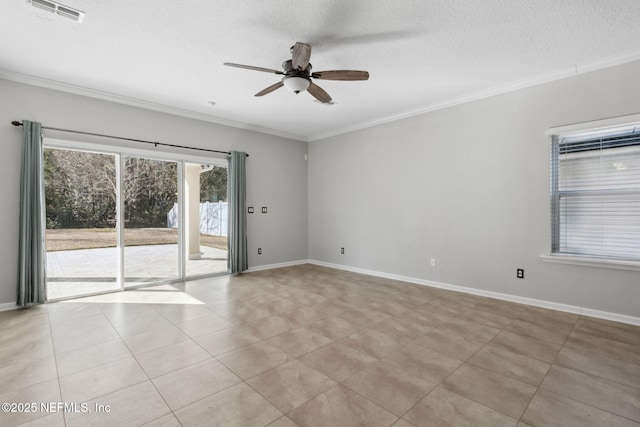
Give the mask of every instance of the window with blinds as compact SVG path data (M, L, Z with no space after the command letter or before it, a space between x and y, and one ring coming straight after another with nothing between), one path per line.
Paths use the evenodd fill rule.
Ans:
M552 185L552 253L562 255L572 255L636 261L640 260L640 123L636 125L596 132L582 132L578 134L554 135L552 139L551 181Z

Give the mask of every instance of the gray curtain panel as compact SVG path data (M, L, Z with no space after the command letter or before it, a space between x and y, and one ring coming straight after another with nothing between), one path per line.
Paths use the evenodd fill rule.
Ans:
M20 187L19 246L19 265L17 289L17 306L26 306L45 302L46 296L46 275L45 268L46 264L45 231L44 181L42 131L40 123L23 120L24 135L22 151L22 165Z
M239 273L248 269L246 221L246 153L242 152L232 151L229 160L228 174L229 200L228 240L229 252L229 269L231 273Z

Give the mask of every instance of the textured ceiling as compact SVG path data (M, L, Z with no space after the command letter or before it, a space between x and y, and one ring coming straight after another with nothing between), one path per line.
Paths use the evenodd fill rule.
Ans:
M606 65L640 59L640 0L411 0L397 1L273 0L251 1L203 0L139 0L135 1L61 0L65 4L87 13L82 25L31 7L23 0L4 0L0 21L0 77L55 87L108 99L307 140L311 140L514 87L565 76ZM335 105L318 104L308 93L295 95L284 88L259 98L252 95L279 80L277 75L222 66L224 61L280 69L281 63L292 56L288 50L297 40L312 45L311 61L314 71L337 69L369 70L370 80L353 82L315 81L333 97Z

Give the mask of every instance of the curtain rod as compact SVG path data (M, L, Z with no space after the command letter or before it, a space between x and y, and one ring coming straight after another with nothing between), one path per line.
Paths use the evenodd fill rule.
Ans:
M65 132L79 134L102 137L149 144L153 144L155 146L162 146L209 152L224 154L230 155L230 152L224 151L200 148L171 144L137 139L101 134L58 128L48 127L42 126L42 129ZM15 126L23 126L22 122L16 121L12 121L11 124ZM247 158L250 155L245 153Z

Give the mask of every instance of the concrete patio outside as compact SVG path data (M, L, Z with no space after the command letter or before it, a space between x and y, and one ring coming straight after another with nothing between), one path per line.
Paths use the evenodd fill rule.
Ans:
M83 249L47 252L47 298L50 300L118 289L117 276L117 264L118 248ZM125 286L153 283L162 280L178 278L178 244L161 244L157 245L125 246L124 260L125 268ZM201 246L202 259L186 260L186 276L194 276L227 272L227 250Z

